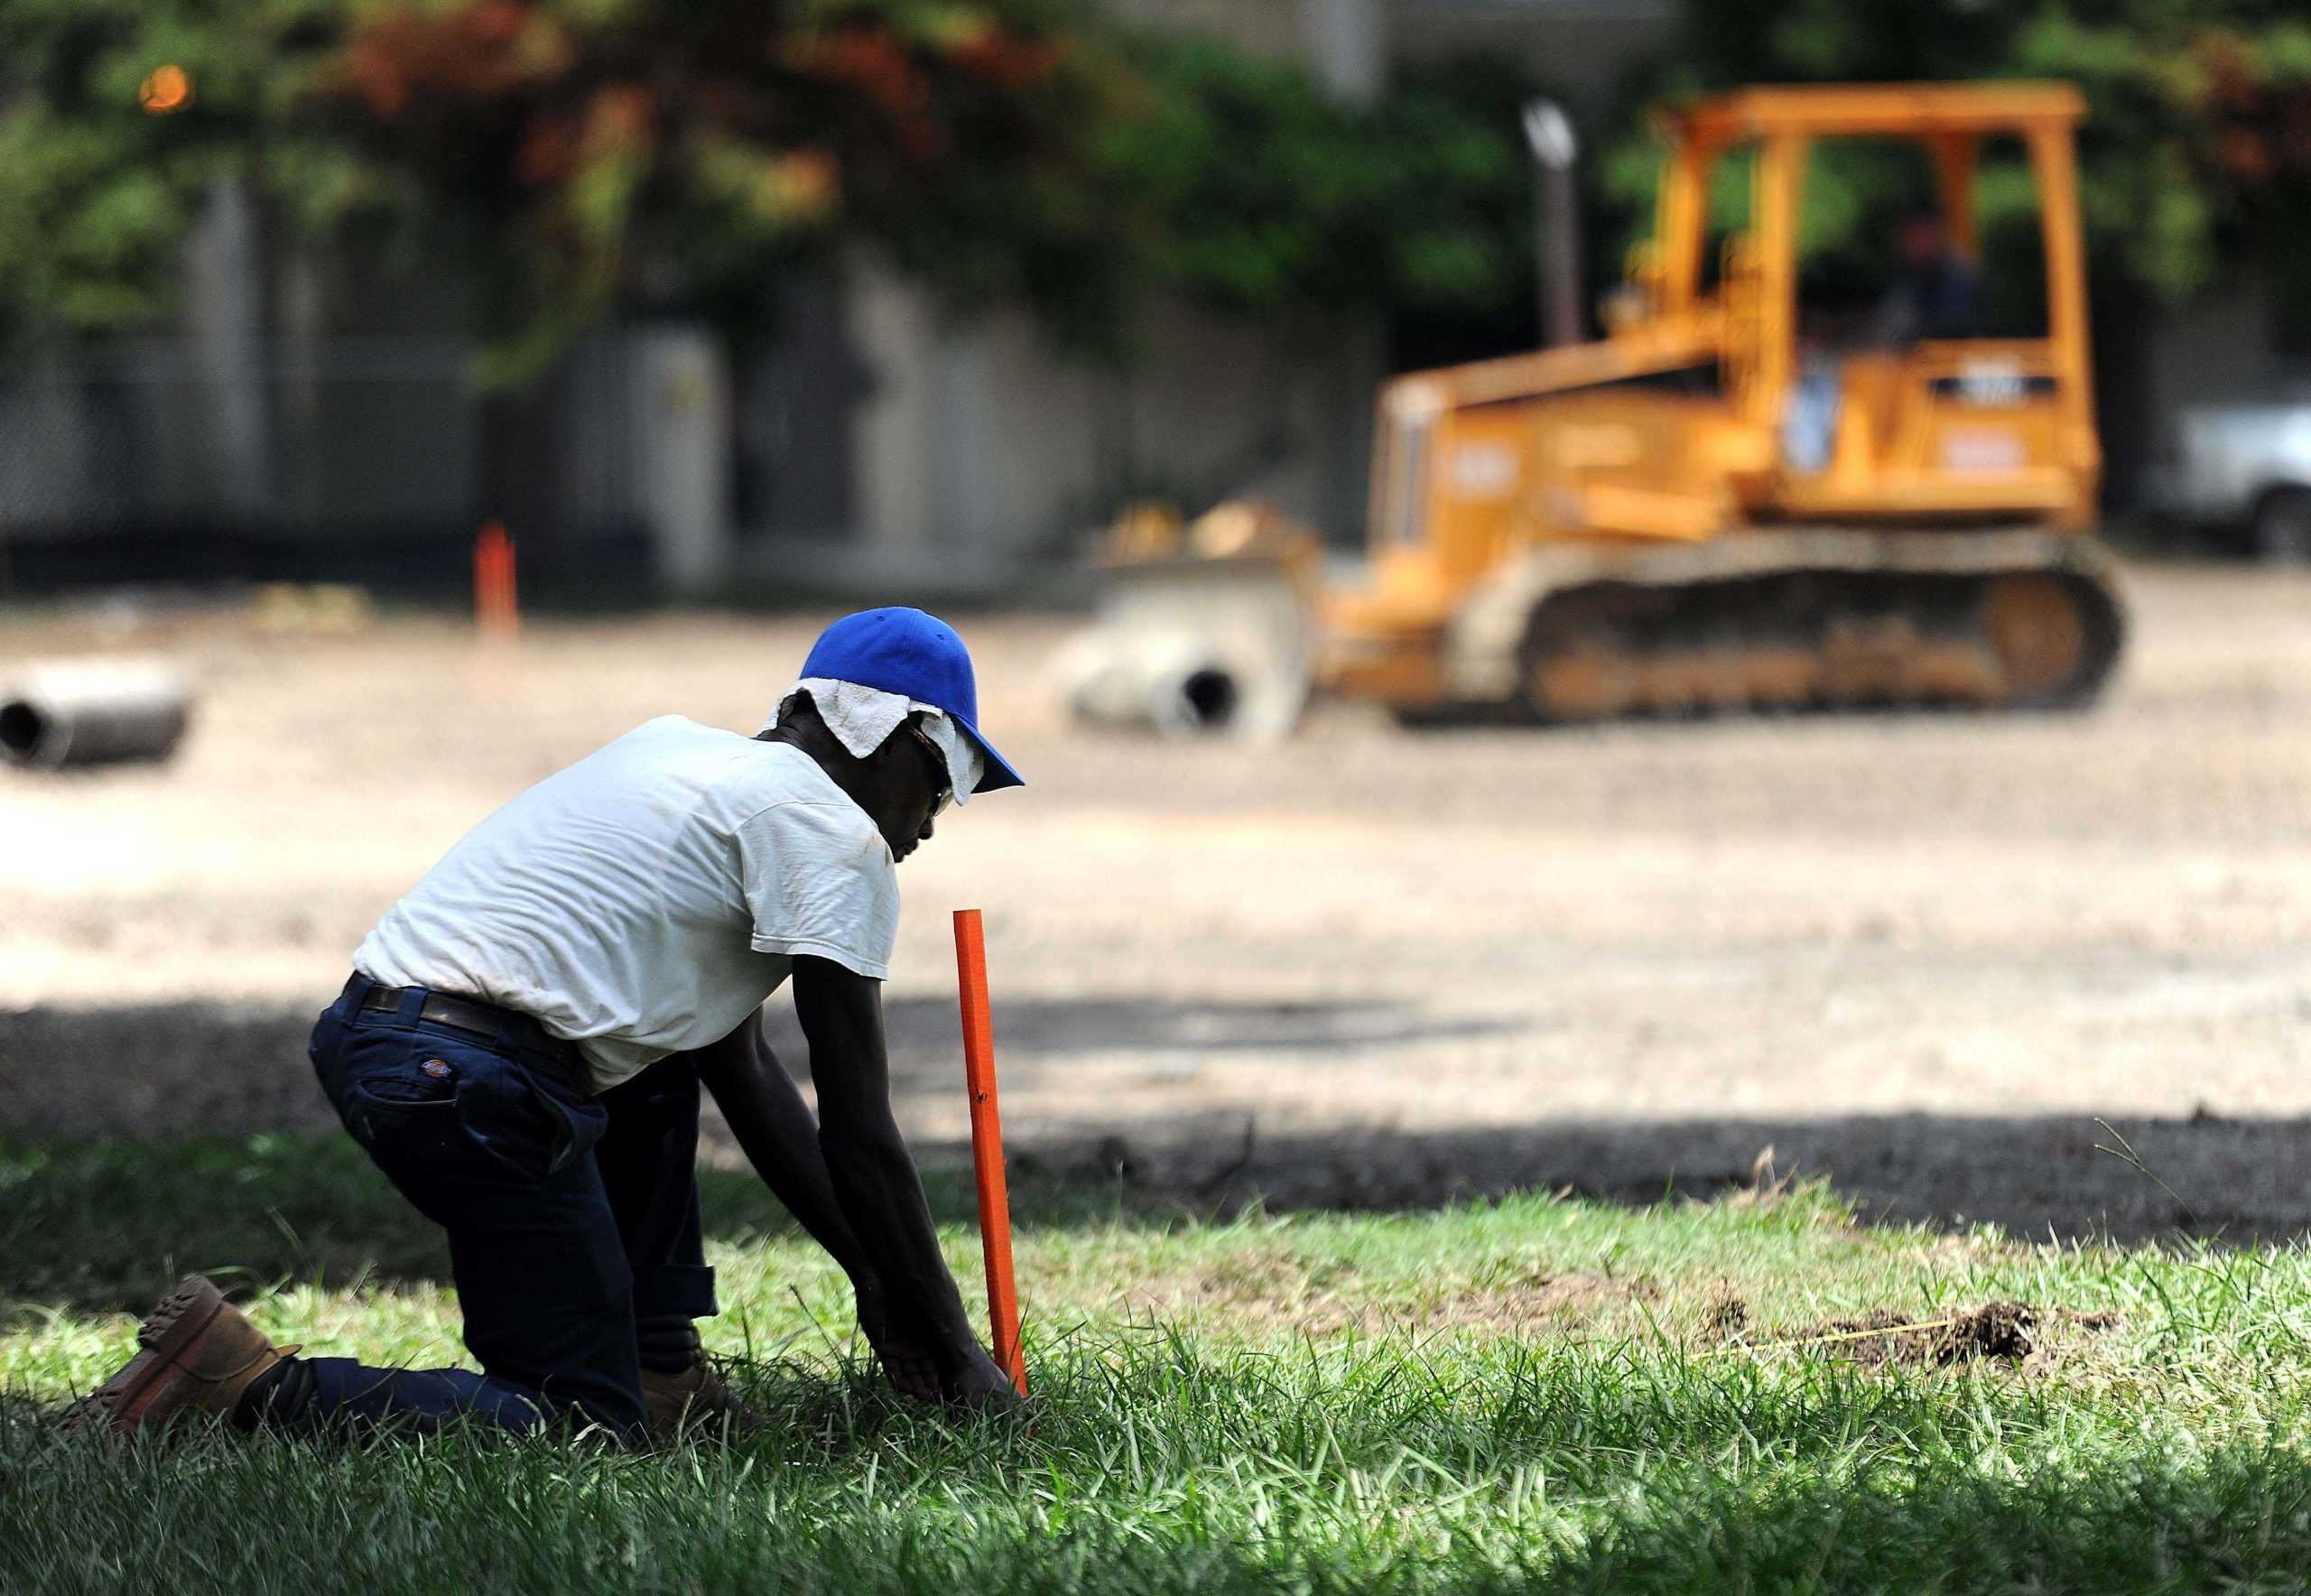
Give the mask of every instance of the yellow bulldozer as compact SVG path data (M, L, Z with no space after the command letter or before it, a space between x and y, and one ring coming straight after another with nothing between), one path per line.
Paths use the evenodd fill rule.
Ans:
M1367 569L1354 584L1327 585L1319 541L1263 506L1231 502L1187 524L1160 509L1133 512L1110 534L1102 618L1075 659L1072 692L1081 712L1187 730L1282 731L1312 690L1374 700L1409 719L1509 709L1557 723L1652 712L1921 703L2049 708L2090 702L2116 663L2122 618L2093 528L2101 459L2093 412L2074 140L2084 101L2066 83L1753 88L1659 112L1667 149L1652 238L1636 249L1601 340L1399 376L1378 394ZM1802 291L1800 220L1808 160L1829 140L1897 142L1927 176L1923 250L1966 299L1982 256L1976 199L1986 146L2035 194L2044 302L2028 337L1986 337L1939 305L1841 329L1814 324ZM1713 230L1712 193L1746 200L1740 226Z

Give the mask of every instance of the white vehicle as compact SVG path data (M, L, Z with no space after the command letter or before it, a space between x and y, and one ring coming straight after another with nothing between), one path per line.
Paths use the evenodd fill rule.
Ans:
M2267 560L2311 561L2311 380L2273 390L2269 394L2187 406L2177 416L2171 445L2154 487L2153 500L2163 512L2195 524L2246 528L2254 552Z

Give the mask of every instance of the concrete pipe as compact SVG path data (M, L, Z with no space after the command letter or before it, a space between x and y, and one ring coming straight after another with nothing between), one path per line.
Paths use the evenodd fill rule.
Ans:
M0 755L14 764L49 769L116 762L163 760L172 756L190 720L190 699L182 678L162 665L94 660L37 667L0 693Z
M1146 723L1168 737L1240 737L1246 734L1243 713L1245 696L1238 671L1227 663L1216 661L1156 673L1146 684Z
M1155 562L1110 570L1095 621L1062 654L1059 671L1068 703L1078 717L1096 723L1151 730L1167 737L1263 741L1287 736L1296 724L1311 691L1312 625L1304 596L1285 570L1268 562L1220 558Z
M1224 733L1236 728L1245 696L1233 672L1224 666L1214 664L1193 671L1177 684L1176 701L1188 729Z

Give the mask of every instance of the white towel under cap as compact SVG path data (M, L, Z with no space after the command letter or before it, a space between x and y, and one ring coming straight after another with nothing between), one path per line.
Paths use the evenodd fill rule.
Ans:
M910 715L923 714L930 719L924 728L945 759L956 803L965 803L978 784L983 770L983 759L975 742L939 707L858 683L825 678L800 680L781 695L763 730L774 728L795 696L808 694L823 722L848 751L859 759L872 755Z

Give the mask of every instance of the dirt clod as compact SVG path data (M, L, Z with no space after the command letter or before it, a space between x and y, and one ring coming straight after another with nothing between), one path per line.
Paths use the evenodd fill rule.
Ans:
M1972 1358L1991 1357L2017 1360L2028 1356L2035 1346L2032 1332L2039 1319L2036 1311L2026 1304L2008 1301L1986 1304L1946 1330L1937 1360L1945 1364Z
M1881 1310L1861 1317L1830 1321L1796 1338L1796 1344L1820 1340L1825 1351L1870 1368L1893 1364L1920 1367L1946 1367L1983 1359L1995 1359L2018 1364L2031 1354L2037 1344L2033 1333L2039 1322L2038 1312L2025 1303L1995 1300L1971 1311L1921 1320Z
M1704 1335L1712 1341L1728 1342L1742 1340L1750 1322L1746 1300L1726 1284L1722 1283L1712 1289L1703 1304L1702 1324Z

